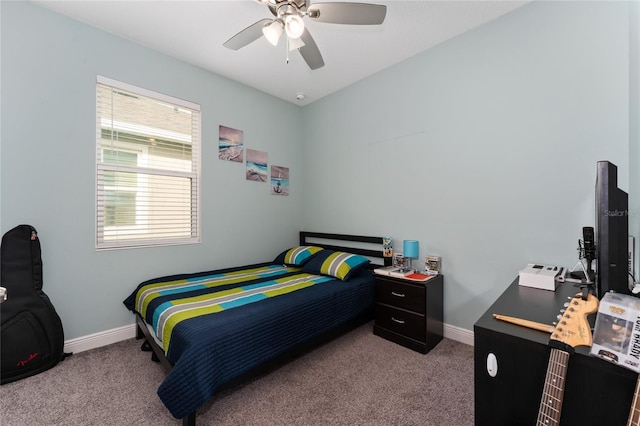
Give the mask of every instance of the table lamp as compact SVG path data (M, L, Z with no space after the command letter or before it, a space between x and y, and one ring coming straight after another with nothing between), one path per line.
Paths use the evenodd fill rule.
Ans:
M413 258L419 258L419 242L416 240L403 240L403 255L405 259L409 259L407 263L406 261L404 270L409 270L413 271L411 263Z

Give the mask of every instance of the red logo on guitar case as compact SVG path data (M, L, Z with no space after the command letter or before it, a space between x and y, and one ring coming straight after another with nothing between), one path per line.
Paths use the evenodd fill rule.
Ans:
M24 360L19 361L17 364L18 367L23 367L27 365L27 363L28 363L33 360L38 356L38 353L31 353L28 358Z

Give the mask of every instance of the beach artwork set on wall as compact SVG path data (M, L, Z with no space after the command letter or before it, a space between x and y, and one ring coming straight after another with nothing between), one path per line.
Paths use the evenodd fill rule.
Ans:
M268 152L245 148L243 138L243 131L225 126L219 125L219 151L218 155L220 160L242 163L245 162L244 158L246 150L246 180L261 182L268 182ZM270 193L273 195L289 195L289 167L271 165L271 170Z

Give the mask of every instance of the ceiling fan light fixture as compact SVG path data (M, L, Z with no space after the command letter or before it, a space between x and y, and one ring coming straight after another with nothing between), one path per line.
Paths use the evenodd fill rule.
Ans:
M300 37L303 33L305 28L304 27L304 23L302 19L299 15L287 15L285 18L285 30L288 37L292 39L296 39Z
M264 36L272 45L276 46L283 31L283 26L282 22L278 20L274 20L271 24L264 26L262 30Z
M295 50L305 46L305 44L300 37L295 39L288 38L289 46L289 51Z
M355 2L345 1L340 2L328 1L321 1L317 3L310 3L316 0L255 0L267 7L274 18L264 18L247 27L226 41L223 46L233 50L238 50L264 36L272 45L276 46L284 31L286 32L287 62L289 49L297 49L304 60L311 70L315 70L325 66L324 61L316 43L304 23L303 18L323 23L354 25L379 25L383 23L386 17L387 5L363 3L359 0Z

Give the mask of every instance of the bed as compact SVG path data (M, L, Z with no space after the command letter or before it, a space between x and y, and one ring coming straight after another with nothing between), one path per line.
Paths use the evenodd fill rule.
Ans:
M280 356L304 346L351 324L360 324L372 318L374 302L374 279L371 270L383 263L382 238L376 237L308 232L300 232L300 245L289 248L269 262L203 272L159 277L140 283L123 304L136 315L137 338L146 338L143 349L152 351L154 360L159 361L170 370L156 392L171 414L185 425L195 425L197 409L211 399L222 386Z

